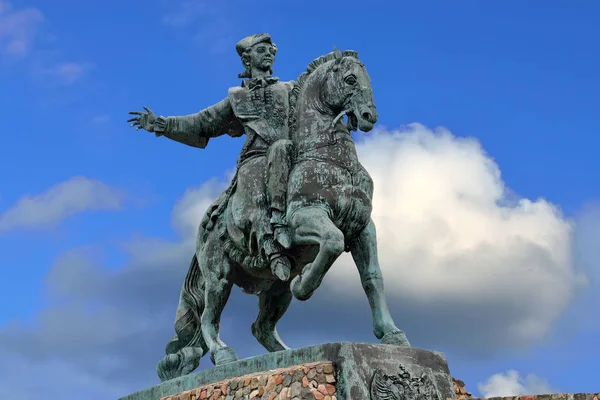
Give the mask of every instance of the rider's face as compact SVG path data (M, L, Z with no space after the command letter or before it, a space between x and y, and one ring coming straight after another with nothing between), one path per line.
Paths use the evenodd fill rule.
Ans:
M272 67L274 60L275 51L272 45L265 43L260 43L253 46L250 51L250 61L251 67L261 70L266 71Z

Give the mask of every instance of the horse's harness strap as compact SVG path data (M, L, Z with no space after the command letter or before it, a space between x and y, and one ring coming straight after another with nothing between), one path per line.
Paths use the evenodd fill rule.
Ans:
M334 127L330 127L322 132L320 132L318 136L329 136L329 140L312 147L304 148L298 148L298 155L309 151L331 146L337 144L340 140L347 140L352 141L351 133L342 132L341 138L335 134L341 131L334 130Z

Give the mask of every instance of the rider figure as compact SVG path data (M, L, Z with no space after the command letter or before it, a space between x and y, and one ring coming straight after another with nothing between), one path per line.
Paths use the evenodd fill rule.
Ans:
M266 258L273 273L280 279L285 280L289 279L291 267L290 259L284 254L284 247L290 246L290 239L285 222L286 197L288 177L291 169L294 152L294 147L290 139L288 122L290 105L289 100L294 85L294 81L282 82L272 75L272 66L277 49L268 34L256 34L240 40L235 47L246 70L237 76L244 79L241 86L230 88L227 97L222 101L195 114L184 116L157 117L148 108L146 113L134 112L140 116L131 120L141 128L184 144L200 148L205 148L210 138L226 134L236 137L246 134L246 139L238 161L238 173L243 163L253 158L260 157L266 158L266 171L259 173L264 181L259 183L256 190L266 191L267 205L259 200L260 196L252 193L243 193L248 201L252 202L255 209L267 207L266 213L262 212L253 213L257 219L252 221L252 231L256 233L258 246ZM266 222L262 220L265 213L271 219ZM241 190L240 184L234 190Z

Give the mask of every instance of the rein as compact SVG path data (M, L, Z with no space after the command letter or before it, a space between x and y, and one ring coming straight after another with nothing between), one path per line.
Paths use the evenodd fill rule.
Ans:
M351 110L350 109L346 109L338 114L331 124L329 129L333 129L339 120L344 116L351 112Z

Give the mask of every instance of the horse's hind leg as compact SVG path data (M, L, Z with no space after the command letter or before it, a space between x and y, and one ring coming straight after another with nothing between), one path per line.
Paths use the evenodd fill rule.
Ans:
M222 312L229 298L232 287L232 283L230 277L231 266L228 259L224 253L222 242L218 239L212 236L208 241L203 250L198 253L200 264L205 281L205 306L201 318L201 327L204 340L211 354L211 360L216 365L221 365L238 360L238 358L234 351L219 338L220 323Z
M401 346L411 347L404 332L397 328L389 311L384 293L382 273L378 261L376 231L373 221L371 221L354 242L350 246L352 255L358 269L362 285L367 297L372 311L374 332L375 336L385 344L393 344Z
M270 352L285 350L289 348L281 340L276 329L276 325L288 308L292 299L292 295L289 286L289 282L276 281L269 290L259 294L259 313L255 321L252 325L252 333L257 340L261 344Z
M294 278L291 284L291 289L294 296L300 300L307 300L320 285L326 273L334 262L344 250L345 244L344 234L333 224L325 210L318 207L308 207L302 208L295 212L289 222L294 232L294 242L298 244L315 244L319 246L319 250L313 262L305 266L301 274Z

